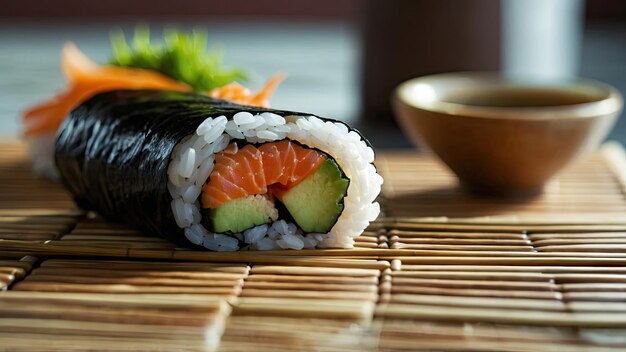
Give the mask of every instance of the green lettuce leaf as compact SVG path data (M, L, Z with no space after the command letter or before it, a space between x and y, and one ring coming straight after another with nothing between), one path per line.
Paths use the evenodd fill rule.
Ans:
M119 30L111 33L111 42L113 50L113 59L108 63L116 66L147 69L157 71L174 79L185 83L192 87L194 91L203 92L209 91L214 88L223 86L234 81L244 81L248 79L246 73L239 69L230 69L222 67L222 53L218 51L207 51L206 45L208 37L206 31L194 30L189 33L173 29L165 29L164 34L164 39L162 43L152 43L148 26L137 26L132 41L132 45L127 44L123 31Z

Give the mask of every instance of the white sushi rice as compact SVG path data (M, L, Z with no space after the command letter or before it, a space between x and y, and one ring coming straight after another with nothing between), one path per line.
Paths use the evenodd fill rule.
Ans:
M374 201L380 192L383 180L372 164L374 160L374 152L361 138L358 133L351 131L343 123L324 121L314 116L292 116L284 117L268 112L255 115L249 112L237 112L230 121L224 116L208 118L199 125L195 133L182 140L174 149L168 169L168 189L173 199L171 205L175 220L184 231L186 238L193 243L215 251L294 249L327 248L352 248L355 240L380 213L379 204ZM236 234L230 235L210 232L201 224L199 200L201 189L211 173L214 162L214 154L225 149L232 140L240 139L252 143L261 143L287 139L299 141L304 145L324 151L333 157L350 180L347 195L344 199L344 210L330 232L325 234L305 234L294 224L279 219L271 224L260 225Z

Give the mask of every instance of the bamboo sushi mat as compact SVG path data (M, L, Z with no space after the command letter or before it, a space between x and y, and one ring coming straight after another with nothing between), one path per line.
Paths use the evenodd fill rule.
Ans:
M607 146L592 157L569 168L540 197L530 200L501 200L466 195L457 188L455 178L432 159L409 152L388 152L379 154L378 165L386 180L381 201L384 213L356 243L356 249L220 253L189 250L78 211L60 186L32 175L23 144L0 144L0 350L103 350L126 351L150 350L289 351L406 351L410 350L463 351L554 351L625 350L626 339L626 159L620 146Z

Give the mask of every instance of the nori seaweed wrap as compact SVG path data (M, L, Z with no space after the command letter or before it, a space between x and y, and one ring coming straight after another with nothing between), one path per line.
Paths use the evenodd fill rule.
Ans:
M373 166L373 150L360 134L343 123L306 114L238 105L197 94L163 91L118 90L96 95L75 108L62 124L55 144L55 161L62 182L74 196L78 205L86 209L95 211L112 220L123 222L150 233L158 234L180 244L192 243L214 250L338 247L351 247L354 240L379 213L379 205L373 201L380 191L382 180ZM248 145L250 150L259 150L263 144L282 140L294 141L296 148L312 149L335 164L340 173L333 177L345 178L337 215L330 229L324 233L310 233L293 222L292 216L275 215L263 224L255 223L246 231L216 233L207 228L206 213L199 210L201 195L219 155L232 145L239 150ZM331 177L324 174L317 177Z

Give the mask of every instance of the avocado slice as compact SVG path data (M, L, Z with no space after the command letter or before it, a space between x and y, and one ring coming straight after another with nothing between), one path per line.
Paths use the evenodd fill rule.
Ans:
M217 233L239 233L249 228L274 221L278 218L278 212L272 200L266 196L262 195L251 195L246 197L231 200L215 209L209 209L210 229Z
M344 207L342 198L346 195L349 182L337 164L333 159L329 158L322 163L322 164L314 173L292 188L284 192L280 192L277 195L293 218L303 231L310 233L327 233L336 222Z

